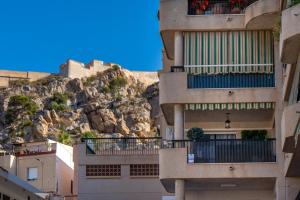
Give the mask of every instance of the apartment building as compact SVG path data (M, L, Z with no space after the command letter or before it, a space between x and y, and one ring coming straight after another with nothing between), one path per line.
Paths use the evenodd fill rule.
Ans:
M300 154L299 135L300 129L299 120L300 106L299 102L300 98L299 82L300 70L300 18L299 14L300 12L300 1L282 1L281 29L280 42L280 55L281 61L285 64L284 69L283 88L281 93L284 105L281 124L281 131L282 149L285 154L283 166L283 173L286 178L287 176L289 181L297 185L298 189L299 182L298 177L300 177ZM298 194L297 199L300 199L300 194ZM297 194L293 194L294 197Z
M87 199L92 200L141 200L174 200L173 194L169 194L163 187L159 179L159 162L158 153L160 146L161 138L145 138L141 139L133 138L94 138L92 139L86 139L84 142L74 146L74 175L75 183L74 188L78 200L83 200Z
M73 148L68 146L51 140L46 141L20 144L15 146L14 152L10 155L6 155L0 156L0 166L8 172L12 176L14 176L38 190L48 194L53 199L73 199L74 195L73 188L74 175L73 152Z
M262 199L292 200L299 198L300 184L300 166L298 138L299 134L299 107L298 102L300 61L299 57L300 43L300 6L299 1L269 0L161 0L159 13L161 38L164 46L164 65L159 74L160 82L160 104L163 115L161 130L165 143L159 151L160 179L167 192L175 192L176 200L211 199L217 200L250 199ZM207 136L204 141L187 141L187 131L194 127L202 128ZM263 131L265 137L253 139L246 134L253 135Z

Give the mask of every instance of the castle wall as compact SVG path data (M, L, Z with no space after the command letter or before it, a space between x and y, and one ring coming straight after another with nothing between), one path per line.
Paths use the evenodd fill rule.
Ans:
M72 60L68 60L66 64L61 65L60 71L60 75L71 78L79 78L88 77L94 75L95 75L99 72L103 71L111 67L112 66L106 65L104 65L102 61L93 60L95 61L93 61L89 64L85 66L83 63L77 62Z
M9 81L14 80L22 79L26 79L30 81L35 81L46 77L52 74L48 73L40 72L25 72L9 70L0 70L0 88L3 87L8 87L9 85Z

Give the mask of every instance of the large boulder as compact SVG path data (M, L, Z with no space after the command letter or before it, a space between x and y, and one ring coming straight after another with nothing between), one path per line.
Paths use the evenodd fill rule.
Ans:
M48 124L46 120L41 116L40 115L38 119L35 123L34 121L33 128L33 134L38 137L47 137L48 131Z
M94 129L100 132L105 133L111 133L115 132L117 121L113 112L109 109L99 109L95 111L90 112L88 117L89 117L93 129Z

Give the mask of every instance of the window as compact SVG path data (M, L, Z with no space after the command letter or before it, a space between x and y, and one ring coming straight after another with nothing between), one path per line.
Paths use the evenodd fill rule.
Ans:
M111 177L116 177L121 176L121 165L87 165L86 168L86 176L94 176Z
M159 165L157 164L134 164L130 165L130 176L159 176Z
M33 168L28 168L27 171L27 180L30 181L37 180L38 176L38 169L35 167L31 167Z

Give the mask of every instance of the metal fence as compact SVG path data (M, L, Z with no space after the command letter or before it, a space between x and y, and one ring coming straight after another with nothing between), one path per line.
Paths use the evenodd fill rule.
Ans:
M89 155L147 155L158 154L158 152L160 148L161 142L161 138L159 137L151 137L147 138L90 138L84 139L84 141L86 145L86 153Z
M256 73L248 73L242 74L238 73L234 74L227 73L229 74L220 74L210 75L206 74L198 75L188 75L188 88L247 88L268 87L275 87L275 81L274 74Z
M231 0L233 1L227 0L188 0L188 15L203 15L224 14L239 14L244 13L245 9L246 8L253 3L257 1L258 0Z
M196 141L182 140L164 141L162 147L163 148L187 148L187 159L189 163L231 163L256 162L276 162L276 139L256 140L230 139L206 139L208 140Z

